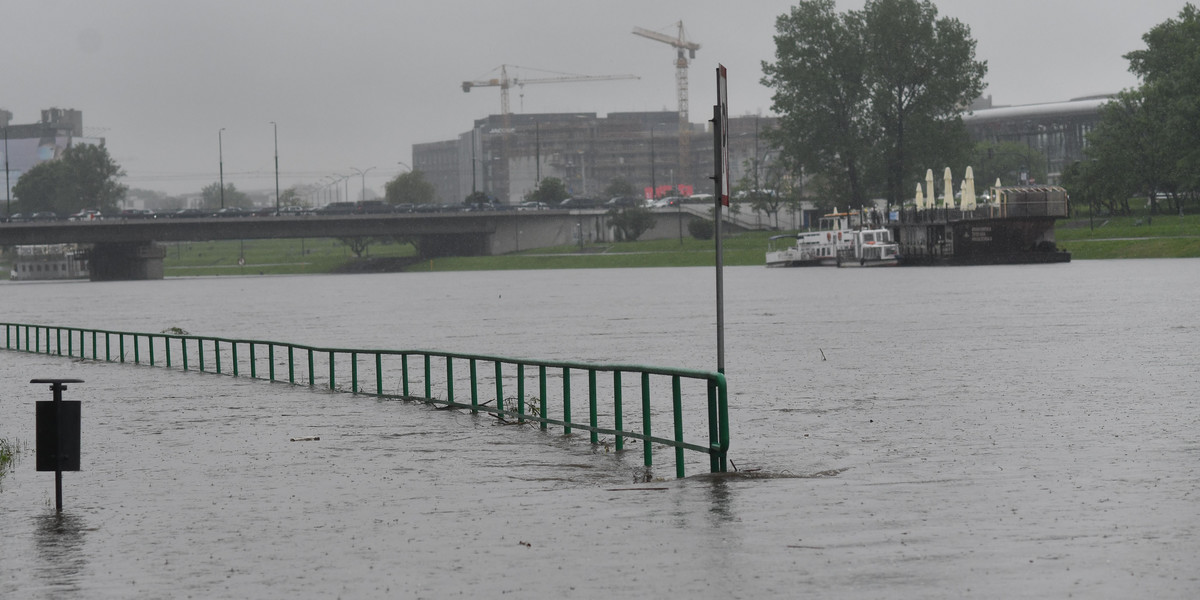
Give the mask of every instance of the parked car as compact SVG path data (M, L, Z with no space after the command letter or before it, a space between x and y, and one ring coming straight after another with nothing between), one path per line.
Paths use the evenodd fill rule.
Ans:
M334 202L321 207L315 210L313 214L322 215L346 215L353 214L356 207L354 202Z
M367 200L365 201L360 201L355 204L354 211L355 214L378 214L393 213L392 206L381 200Z
M606 202L606 206L610 208L621 207L635 207L642 206L643 203L641 199L633 197L622 196L612 198Z
M69 216L67 220L74 221L85 221L98 220L102 219L102 214L100 210L96 209L83 209Z
M595 198L579 197L571 197L560 202L559 207L566 209L574 209L595 208L603 206L603 201Z

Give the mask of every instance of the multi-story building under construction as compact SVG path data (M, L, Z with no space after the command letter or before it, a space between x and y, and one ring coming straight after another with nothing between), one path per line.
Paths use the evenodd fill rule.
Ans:
M452 140L413 145L413 164L434 186L441 203L459 203L474 191L486 193L500 203L517 204L547 176L561 179L572 196L600 198L611 182L623 179L647 197L712 193L713 143L710 124L690 124L690 141L681 161L679 120L676 111L665 112L608 113L604 118L592 113L509 114L507 129L500 114L475 121L473 128ZM752 117L730 118L729 147L732 182L738 182L754 164L762 168L778 156L765 135L775 119Z

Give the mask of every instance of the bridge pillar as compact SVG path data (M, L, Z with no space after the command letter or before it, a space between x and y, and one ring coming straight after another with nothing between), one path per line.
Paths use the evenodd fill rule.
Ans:
M95 243L89 255L90 280L95 281L138 280L163 279L164 275L163 260L166 254L166 248L151 241L141 242Z

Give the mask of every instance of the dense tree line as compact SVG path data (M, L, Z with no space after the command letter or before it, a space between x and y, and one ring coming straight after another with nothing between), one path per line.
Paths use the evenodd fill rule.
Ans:
M115 210L126 193L127 187L118 182L118 178L124 176L122 169L110 156L104 146L89 144L74 144L66 149L58 159L39 163L21 176L12 189L17 204L13 212L33 213L50 211L62 216L75 213L84 209Z
M967 26L953 18L939 18L937 8L927 0L868 0L862 10L836 13L834 0L803 0L788 13L777 18L776 61L763 63L763 84L773 88L773 110L780 115L779 126L770 134L794 176L803 172L812 176L820 194L844 205L861 205L872 197L885 196L890 204L901 204L930 165L965 165L973 150L960 116L962 108L981 94L987 63L975 60L975 43Z
M1140 85L1120 93L1102 108L1100 124L1088 135L1087 159L1066 169L1063 180L1074 201L1111 214L1130 214L1130 200L1135 197L1147 199L1150 214L1182 211L1184 200L1194 200L1200 187L1200 15L1194 5L1187 3L1178 16L1154 27L1142 37L1147 48L1126 54L1130 71L1140 79Z

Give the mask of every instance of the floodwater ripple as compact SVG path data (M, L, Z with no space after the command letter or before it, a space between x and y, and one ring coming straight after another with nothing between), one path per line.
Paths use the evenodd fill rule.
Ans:
M83 402L83 471L64 474L64 515L53 513L53 478L24 456L0 483L0 597L45 598L257 597L629 596L906 598L1129 597L1191 598L1200 595L1200 498L1196 493L1200 405L1195 330L1200 260L1150 260L1019 267L871 270L727 268L727 364L736 473L673 479L670 467L644 472L639 455L587 444L587 436L500 423L486 415L220 376L11 353L0 354L0 438L33 441L33 402L48 394L31 377L78 377L65 397ZM346 347L419 348L537 358L713 368L712 272L706 269L635 270L186 279L151 282L1 285L8 321L143 331L180 327L193 333Z

